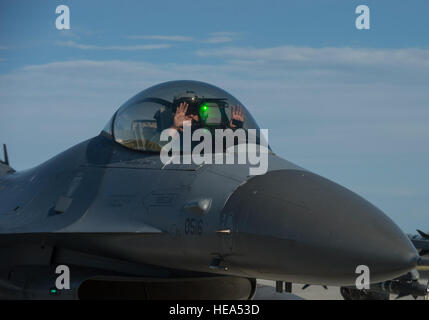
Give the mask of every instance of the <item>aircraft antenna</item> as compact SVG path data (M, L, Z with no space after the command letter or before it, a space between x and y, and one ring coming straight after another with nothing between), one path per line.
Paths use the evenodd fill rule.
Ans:
M7 150L6 144L3 144L4 158L4 163L9 166L9 162Z

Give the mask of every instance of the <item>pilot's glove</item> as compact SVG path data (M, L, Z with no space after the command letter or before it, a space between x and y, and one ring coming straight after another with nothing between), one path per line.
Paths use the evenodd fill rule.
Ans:
M231 109L231 116L230 127L233 129L241 128L243 127L244 119L244 112L243 108L239 105L235 106L232 106Z
M173 125L170 127L173 129L177 129L175 130L182 131L183 129L183 124L187 119L186 113L189 105L185 102L182 102L176 110L174 117Z

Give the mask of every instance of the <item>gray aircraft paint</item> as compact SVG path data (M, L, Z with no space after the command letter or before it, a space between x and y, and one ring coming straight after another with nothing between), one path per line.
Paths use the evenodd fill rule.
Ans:
M375 282L386 280L405 273L417 265L418 255L410 241L386 215L356 194L330 181L269 153L269 169L266 175L249 177L249 165L192 165L162 164L157 154L133 151L115 142L104 130L100 135L74 146L37 167L25 171L6 174L0 177L0 295L7 297L50 297L48 293L54 266L59 263L69 264L73 278L71 291L61 297L78 298L77 289L93 277L137 277L148 286L148 279L201 279L199 290L203 290L208 277L216 276L231 279L253 279L258 278L320 284L351 285L356 280L355 267L360 264L367 264L371 270L371 280ZM248 298L254 294L255 283L236 281L248 289ZM182 280L183 289L189 283Z

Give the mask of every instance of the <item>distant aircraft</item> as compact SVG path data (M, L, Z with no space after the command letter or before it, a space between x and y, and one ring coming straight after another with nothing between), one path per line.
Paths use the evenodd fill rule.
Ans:
M189 164L163 163L160 159L160 131L171 127L183 102L188 105L186 116L209 110L207 116L194 117L192 123L210 132L217 128L225 129L233 125L232 106L244 105L222 89L202 82L190 81L171 81L154 86L139 93L121 106L99 135L76 145L34 168L17 172L11 169L7 155L0 167L0 292L1 298L46 299L132 298L137 299L251 299L256 292L256 278L297 283L350 286L355 285L357 265L369 266L371 282L378 283L399 277L428 262L420 256L407 236L381 211L358 195L335 183L279 157L269 149L267 174L249 176L249 164ZM235 123L245 130L259 129L248 110L243 107L244 119ZM66 273L56 273L58 265L69 269L69 287Z

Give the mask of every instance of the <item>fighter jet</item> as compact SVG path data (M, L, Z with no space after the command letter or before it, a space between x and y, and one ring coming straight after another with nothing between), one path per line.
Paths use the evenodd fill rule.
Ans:
M162 299L251 299L255 293L257 279L313 284L351 286L356 282L358 266L367 266L370 272L370 281L376 283L396 278L428 262L421 258L410 240L383 212L361 197L344 187L277 156L269 146L264 149L269 160L266 174L250 175L251 163L197 163L185 161L186 149L175 155L179 161L163 162L160 157L164 146L161 132L176 127L180 119L189 119L193 129L198 128L211 132L216 129L242 129L248 132L259 127L246 107L226 91L206 83L194 81L172 81L153 86L139 93L123 104L97 136L78 144L31 169L16 172L11 168L7 155L1 165L0 190L0 294L1 298L44 299L100 299L105 298ZM262 151L264 136L259 134L253 142ZM180 125L177 131L182 137L186 128Z

